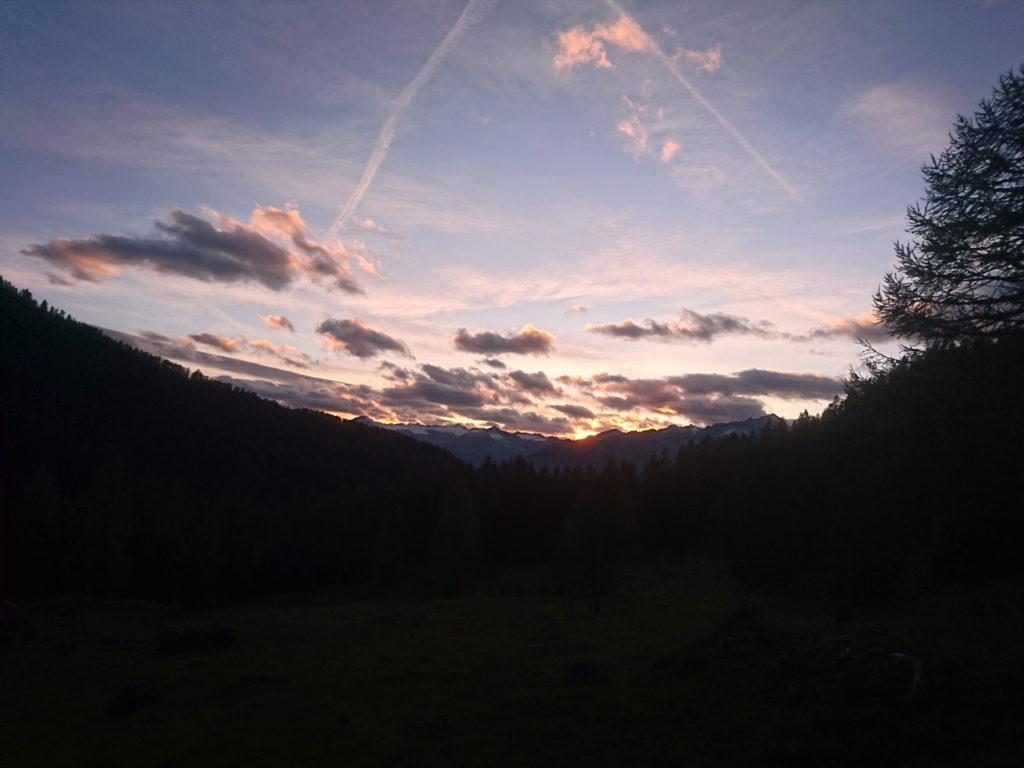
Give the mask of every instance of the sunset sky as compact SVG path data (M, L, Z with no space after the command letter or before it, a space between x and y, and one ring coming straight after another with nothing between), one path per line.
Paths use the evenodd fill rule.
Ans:
M0 275L82 320L119 333L145 348L290 404L391 421L460 422L572 436L608 429L728 421L773 412L787 417L824 408L859 355L858 334L892 347L870 318L871 295L893 260L892 241L902 237L904 208L922 195L921 164L943 148L957 112L969 113L1003 73L1024 61L1024 3L1005 2L712 2L419 0L412 2L246 3L0 3Z

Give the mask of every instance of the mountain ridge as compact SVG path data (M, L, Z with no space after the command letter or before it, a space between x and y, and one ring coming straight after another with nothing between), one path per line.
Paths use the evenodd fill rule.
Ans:
M365 416L356 417L353 421L380 429L398 433L445 449L467 463L478 466L488 458L498 463L521 457L537 467L557 468L569 466L600 466L610 461L625 461L641 466L655 456L665 454L672 456L687 443L720 438L735 434L753 436L761 433L768 425L785 423L784 419L773 413L740 421L718 423L702 427L694 425L671 425L658 429L623 431L615 428L578 440L574 440L525 432L509 432L495 426L480 428L456 424L439 425L377 422Z

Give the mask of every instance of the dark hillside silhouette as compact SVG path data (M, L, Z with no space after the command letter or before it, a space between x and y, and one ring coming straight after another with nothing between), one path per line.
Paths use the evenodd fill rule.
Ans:
M388 536L408 537L407 556L416 561L450 481L464 469L442 450L321 413L291 410L137 350L32 299L5 282L0 287L0 419L2 425L4 588L16 594L92 593L143 596L160 599L215 601L269 591L291 590L367 578L373 573L372 545L384 520L403 522Z
M14 595L80 592L212 603L262 593L372 580L430 594L473 592L479 581L516 565L544 566L551 590L585 596L595 608L612 589L619 561L697 555L733 563L737 575L752 582L778 582L812 574L829 584L838 607L893 601L930 586L1010 576L1022 572L1016 544L1024 533L1024 489L1014 478L1022 463L1024 343L1018 335L931 349L849 380L846 395L819 417L802 417L791 428L778 418L715 440L692 441L638 465L588 452L590 467L539 468L521 458L501 464L487 460L475 471L439 449L402 436L315 412L290 410L119 343L4 284L1 290L5 589Z

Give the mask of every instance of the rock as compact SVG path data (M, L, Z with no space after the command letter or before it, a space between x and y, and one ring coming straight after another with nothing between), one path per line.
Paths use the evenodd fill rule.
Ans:
M108 702L107 711L110 716L118 718L125 718L143 709L158 703L160 699L159 689L152 680L136 681L122 686L113 694Z

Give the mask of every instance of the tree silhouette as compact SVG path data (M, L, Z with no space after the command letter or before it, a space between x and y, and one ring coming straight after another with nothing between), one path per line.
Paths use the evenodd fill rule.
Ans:
M1024 328L1024 66L1002 76L990 100L983 100L973 118L958 116L948 148L923 168L927 189L924 203L908 208L910 243L896 243L897 269L887 274L873 301L884 323L899 337L929 345L952 343L969 339L999 337Z

